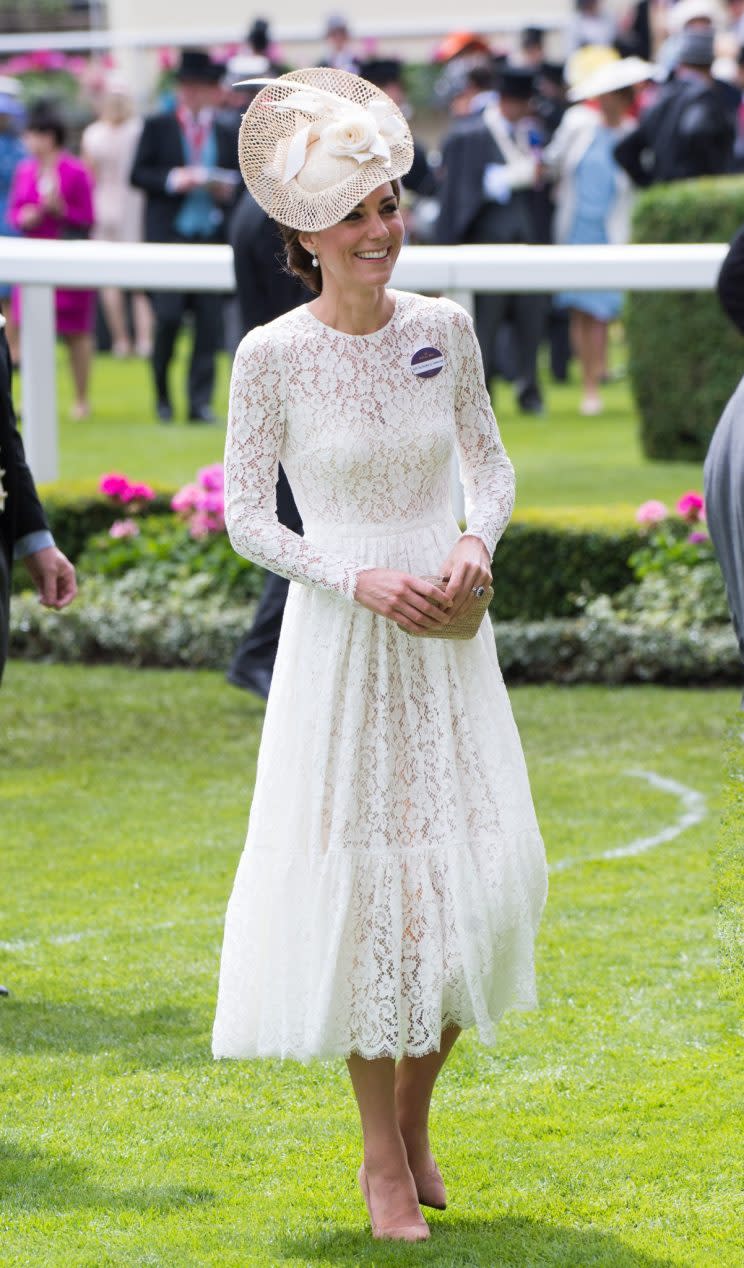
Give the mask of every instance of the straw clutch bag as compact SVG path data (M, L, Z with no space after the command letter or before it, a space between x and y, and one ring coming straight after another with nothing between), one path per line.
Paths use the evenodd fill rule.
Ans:
M473 605L467 610L459 614L450 624L440 627L436 626L416 634L415 637L467 640L471 639L477 634L487 609L494 595L493 587L489 585L486 589L482 597L474 599ZM446 583L442 577L426 576L424 579L433 583L441 588L445 587Z

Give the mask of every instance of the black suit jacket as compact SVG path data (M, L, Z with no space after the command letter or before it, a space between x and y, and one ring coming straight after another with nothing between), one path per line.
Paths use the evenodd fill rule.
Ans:
M653 184L725 173L732 169L735 128L731 113L715 82L693 81L673 79L664 86L657 100L642 117L638 127L622 138L614 149L615 159L637 186L646 187Z
M31 532L47 529L48 525L36 491L32 475L26 462L21 438L17 429L10 391L10 357L4 331L0 329L0 468L3 472L1 479L7 496L4 501L4 509L0 509L0 678L3 670L7 648L10 580L14 543Z
M174 168L188 165L180 125L175 114L160 113L148 117L145 121L133 162L130 179L132 184L146 193L145 220L145 240L152 242L169 242L181 240L174 226L184 200L184 195L169 192L166 187L167 174ZM237 144L237 136L233 128L222 119L216 118L214 123L217 147L216 166L239 171ZM226 241L227 227L243 182L236 184L235 198L229 203L219 205L224 214L221 226L217 227L209 241Z
M264 325L300 304L311 299L312 295L299 279L286 270L283 263L284 247L278 228L248 191L244 190L230 224L229 235L233 250L236 285L243 331L247 333L257 326Z
M284 313L313 298L312 294L296 276L288 273L283 264L284 246L276 223L265 213L249 192L245 190L233 217L230 228L230 238L233 249L237 293L244 333L272 321ZM277 513L280 523L302 535L302 522L285 473L280 465L277 484ZM278 616L277 635L283 609L283 601Z
M541 240L537 199L534 189L514 190L508 203L502 204L489 200L483 192L484 170L489 163L505 163L504 155L481 115L457 123L445 138L442 155L443 178L437 234L438 241L444 244L471 243L529 243Z

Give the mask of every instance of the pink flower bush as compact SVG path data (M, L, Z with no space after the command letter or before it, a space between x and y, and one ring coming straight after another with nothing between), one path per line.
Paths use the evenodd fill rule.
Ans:
M211 492L217 492L222 493L224 489L224 471L222 463L216 463L201 469L197 472L197 482L202 488Z
M132 482L122 473L110 472L103 476L99 483L99 491L121 505L126 505L132 510L136 510L138 505L146 504L155 498L155 492L148 484Z
M140 530L138 524L131 518L120 520L116 520L109 529L109 535L113 538L117 539L134 537L139 535Z
M225 526L224 513L224 475L222 463L215 463L198 471L196 481L183 486L171 500L171 508L188 522L190 535L199 540L213 533L224 531Z
M118 499L123 491L129 486L129 482L126 476L115 472L111 472L103 476L99 483L99 491L105 495Z
M196 510L199 501L204 491L195 483L190 483L185 485L175 494L171 500L170 506L173 511L180 514L189 513Z
M669 516L669 511L665 504L658 500L649 500L638 507L635 517L638 524L654 524L662 521Z
M120 494L120 500L125 504L136 502L148 502L153 500L155 496L155 492L149 485L142 483L133 483L128 485Z
M707 543L709 540L708 534L703 531L693 531L688 535L687 540L689 544L700 544Z
M688 491L680 497L676 505L677 513L683 518L691 522L696 522L704 518L705 514L704 499L700 494L694 491Z

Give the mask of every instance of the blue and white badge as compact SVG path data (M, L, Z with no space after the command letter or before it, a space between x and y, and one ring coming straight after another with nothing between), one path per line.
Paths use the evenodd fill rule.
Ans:
M415 376L422 378L432 378L439 374L444 366L444 357L441 351L433 347L425 347L416 351L411 359L411 367Z

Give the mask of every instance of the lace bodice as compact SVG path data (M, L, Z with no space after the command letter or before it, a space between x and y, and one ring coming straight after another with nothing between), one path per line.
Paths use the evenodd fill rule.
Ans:
M453 446L457 448L466 497L467 533L481 538L491 554L509 519L514 501L514 472L502 445L484 379L480 352L469 315L452 301L393 291L395 310L385 327L367 336L349 335L329 328L304 305L245 336L238 349L233 367L225 461L227 528L235 550L277 574L354 598L357 575L365 565L344 550L344 529L353 537L352 526L411 524L447 513L450 506L449 481ZM305 526L305 538L280 525L276 517L275 489L278 461L284 466ZM337 548L313 541L313 526L322 527L324 544L330 528L338 527Z

